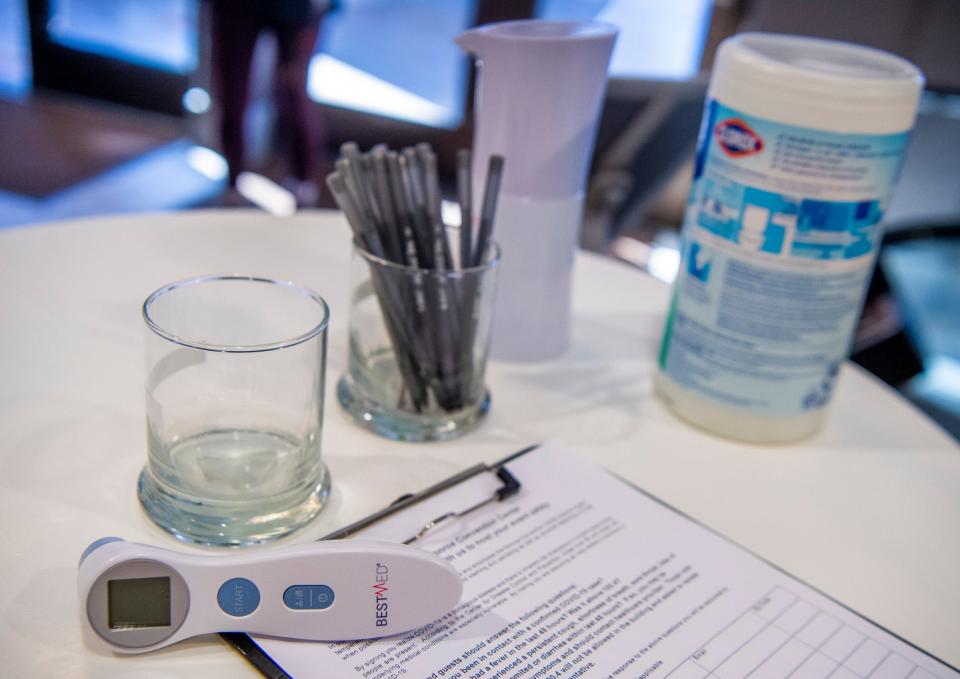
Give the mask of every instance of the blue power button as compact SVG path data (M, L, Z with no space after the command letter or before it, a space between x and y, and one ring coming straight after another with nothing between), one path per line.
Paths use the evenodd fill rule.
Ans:
M260 604L260 594L258 589L252 581L244 578L233 578L224 582L219 589L217 596L217 600L220 607L227 614L236 617L246 616L254 612Z
M286 589L283 595L284 604L289 608L296 610L316 610L325 609L331 606L334 600L334 592L328 585L294 585Z

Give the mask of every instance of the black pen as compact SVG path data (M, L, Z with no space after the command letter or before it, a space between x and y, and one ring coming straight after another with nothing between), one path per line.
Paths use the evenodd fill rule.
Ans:
M447 272L454 270L453 261L441 213L441 202L436 157L428 144L418 144L416 149L424 192L423 197L426 214L432 230L436 274L433 274L438 308L437 318L442 325L438 329L438 345L441 352L439 358L440 376L445 389L445 407L450 410L460 409L464 403L463 370L458 349L461 337L462 326L459 320L458 279L452 280Z
M390 260L402 265L405 260L404 247L396 208L392 195L387 157L388 149L385 144L378 144L372 148L370 153L373 172L374 185L370 188L376 196L385 226L385 244L390 254Z
M438 174L437 159L428 143L417 144L416 151L417 157L420 161L426 211L433 233L434 240L435 260L439 269L441 260L446 270L452 270L454 266L446 231L442 218L441 199Z
M415 153L411 161L410 155L401 153L396 155L396 165L399 178L399 191L402 197L400 201L405 207L404 215L406 223L410 226L417 249L418 257L421 268L430 269L436 268L432 243L432 230L428 226L422 204L418 204L416 181L413 176L417 172Z
M472 265L479 266L484 262L491 237L504 161L502 156L494 154L490 156L489 161L476 246L473 256Z
M460 238L460 262L461 268L469 268L472 263L472 235L473 227L471 173L471 152L467 149L462 149L457 152L456 180L457 188L457 194L461 215Z

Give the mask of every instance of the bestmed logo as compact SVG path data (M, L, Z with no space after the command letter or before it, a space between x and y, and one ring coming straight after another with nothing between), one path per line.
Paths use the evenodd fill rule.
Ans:
M731 157L737 158L759 153L765 147L762 138L745 122L739 119L730 119L718 122L714 128L714 136L717 142L726 154Z
M372 586L374 591L375 617L375 626L388 626L389 612L389 599L387 595L388 590L389 570L387 565L379 562L376 564L375 581Z

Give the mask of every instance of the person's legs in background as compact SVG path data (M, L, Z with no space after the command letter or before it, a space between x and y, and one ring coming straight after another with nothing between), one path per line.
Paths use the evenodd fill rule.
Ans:
M319 168L319 152L323 139L319 109L310 99L307 92L307 81L310 63L316 48L320 25L320 19L311 16L310 20L298 25L288 25L277 28L278 55L276 89L279 112L289 150L290 168L296 181L293 189L300 206L315 206L319 197L319 186L317 180Z
M214 76L221 109L220 138L223 152L229 167L229 186L235 188L237 176L244 170L244 120L249 97L249 86L253 54L260 28L258 17L250 10L248 3L235 0L214 0L213 5L213 57Z

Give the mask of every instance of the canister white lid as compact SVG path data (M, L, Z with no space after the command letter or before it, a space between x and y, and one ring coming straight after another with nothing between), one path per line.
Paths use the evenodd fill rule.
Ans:
M877 49L835 41L808 37L758 33L742 33L727 39L719 47L709 89L709 96L728 106L756 116L794 125L844 133L880 134L902 132L912 127L924 81L921 71L907 60Z

